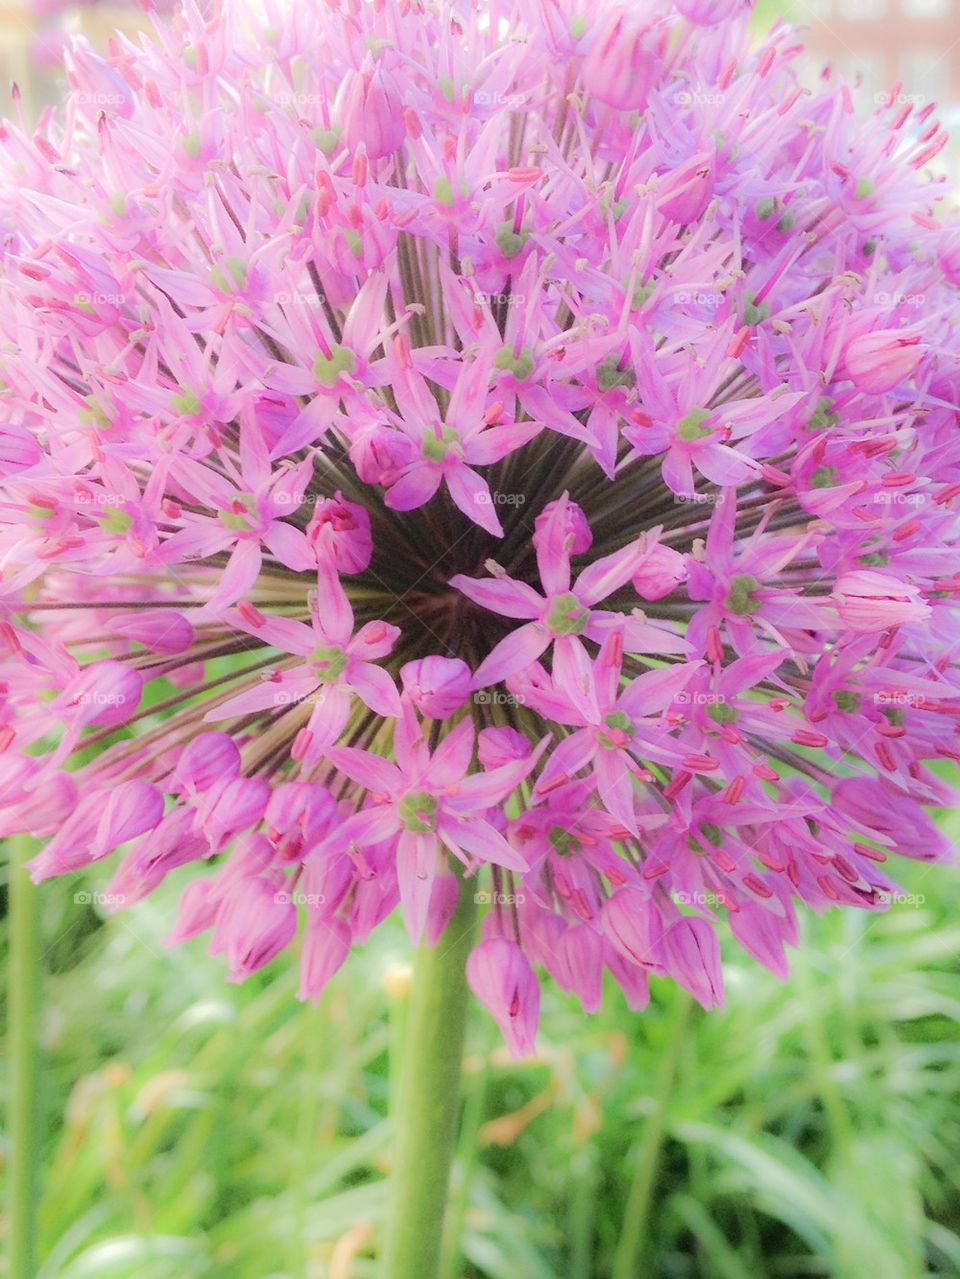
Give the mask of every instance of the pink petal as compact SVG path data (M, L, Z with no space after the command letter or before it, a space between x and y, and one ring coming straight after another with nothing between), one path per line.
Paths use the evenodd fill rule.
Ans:
M274 556L286 567L296 572L305 572L311 570L316 564L316 556L305 535L299 530L281 521L274 521L264 533L263 540Z
M440 485L444 473L438 466L417 463L387 490L384 501L388 508L399 511L408 511L421 507L433 497Z
M450 579L450 584L480 606L503 616L519 619L531 619L539 616L545 604L545 600L526 584L510 578L474 579L459 574Z
M327 751L327 757L336 768L356 783L374 794L396 795L404 789L404 776L397 766L384 758L367 751L351 747L334 747Z
M596 724L601 720L591 662L582 642L576 636L563 636L556 640L553 652L553 672L554 684L563 690L572 704L577 708L588 722Z
M496 645L474 674L473 685L475 689L480 689L518 673L537 660L550 645L552 637L546 629L538 623L529 623L514 631Z
M442 817L439 826L439 832L445 844L455 853L459 850L484 863L492 863L511 870L523 872L530 868L521 854L511 847L504 838L491 824L480 818L474 817L458 822L448 817Z
M396 858L398 883L404 920L409 936L414 943L419 943L422 939L426 928L433 883L440 868L440 848L435 834L403 831L398 842Z
M385 670L370 663L356 663L349 673L350 685L365 704L378 715L396 718L401 714L400 697L393 680Z
M503 536L503 530L495 510L489 486L484 479L465 465L461 464L445 471L446 484L454 503L469 519L495 536Z

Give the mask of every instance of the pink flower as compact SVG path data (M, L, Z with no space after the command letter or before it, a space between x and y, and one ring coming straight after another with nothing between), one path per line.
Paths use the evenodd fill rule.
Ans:
M547 742L525 759L506 763L495 769L467 777L474 744L474 729L466 720L450 731L435 752L428 749L411 709L397 723L395 740L396 764L355 748L331 748L326 755L345 775L370 792L372 803L339 826L330 838L337 846L362 848L388 839L395 840L401 903L411 936L419 941L426 927L434 880L442 868L441 850L447 850L466 867L477 861L520 871L527 865L485 816L506 798L532 770Z
M80 41L68 50L68 103L28 129L6 120L0 140L4 227L0 470L0 837L28 831L47 841L30 863L33 878L105 871L112 909L133 905L170 880L184 884L173 942L208 932L233 981L261 968L301 933L299 998L314 1001L354 949L399 910L413 942L441 943L469 894L484 917L469 981L517 1054L532 1052L543 974L594 1012L611 980L640 1011L653 978L677 981L707 1008L723 1000L719 932L782 978L803 908L885 910L897 891L894 858L949 861L952 847L926 810L957 803L943 770L959 758L960 684L954 659L960 598L959 231L929 166L947 139L925 110L886 100L865 118L849 88L826 79L807 91L787 27L757 40L741 0L679 0L674 6L546 0L514 6L379 3L303 4L283 23L242 2L236 20L204 22L192 9L161 35L103 58Z

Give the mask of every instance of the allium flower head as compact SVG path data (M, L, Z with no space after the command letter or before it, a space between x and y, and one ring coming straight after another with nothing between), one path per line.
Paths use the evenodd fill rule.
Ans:
M957 229L938 216L941 188L925 171L945 140L929 108L884 106L864 120L845 85L800 88L795 37L782 27L756 45L739 0L647 4L388 0L374 4L309 1L292 6L192 5L141 47L117 37L104 59L77 43L64 110L2 129L0 672L0 830L51 837L32 865L35 879L80 870L121 848L110 899L130 905L172 875L186 883L174 941L207 931L237 981L301 937L301 998L314 999L355 945L398 909L413 939L437 939L463 891L483 903L483 932L467 976L518 1054L533 1046L543 971L595 1010L605 971L642 1008L650 975L673 977L707 1007L723 1000L717 924L780 976L799 907L884 910L898 887L885 868L890 855L944 861L950 850L924 809L950 799L937 765L958 759L957 595L960 482Z

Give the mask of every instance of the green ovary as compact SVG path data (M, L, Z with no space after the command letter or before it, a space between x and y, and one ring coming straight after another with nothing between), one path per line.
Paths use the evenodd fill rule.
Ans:
M589 621L589 610L583 606L572 592L553 597L544 620L546 625L554 635L560 636L579 635L586 629Z
M316 378L321 384L330 387L334 386L341 373L353 373L356 368L356 358L354 352L348 348L334 344L329 357L320 352L315 358L313 371Z
M712 434L712 428L702 425L711 415L709 410L702 408L693 408L678 421L676 434L679 441L691 443L703 439Z
M564 857L579 854L581 850L580 842L572 833L560 826L553 826L549 832L548 838L554 850L559 856Z
M232 508L241 507L240 511L236 509L225 510L220 512L220 519L225 528L234 532L250 532L257 518L256 500L252 493L239 493L232 503Z
M606 749L621 749L625 743L623 739L624 734L629 741L633 734L633 724L626 712L614 711L604 716L604 725L609 732L601 731L598 736L599 744Z
M332 645L328 646L320 645L314 649L310 656L310 661L317 669L318 678L323 682L328 683L335 681L343 672L347 664L347 655L341 647Z
M417 791L406 794L399 802L398 813L406 831L413 833L425 833L434 830L438 804L435 797L424 791Z
M442 426L439 436L432 430L425 434L422 441L422 453L427 460L435 462L442 462L451 450L459 444L459 437L457 432L454 428L447 426Z
M730 581L730 589L726 599L726 607L732 613L739 616L746 616L756 611L760 603L755 597L755 592L760 589L760 582L751 574L740 574L732 577Z

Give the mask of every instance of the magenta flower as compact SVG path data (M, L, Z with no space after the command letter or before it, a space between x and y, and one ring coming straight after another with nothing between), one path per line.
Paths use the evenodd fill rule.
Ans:
M355 947L398 910L413 940L437 941L463 906L483 914L467 976L516 1054L533 1052L542 973L595 1011L608 976L635 1009L668 977L710 1008L724 997L717 937L725 933L782 978L802 908L885 910L896 891L892 857L947 860L952 852L925 809L952 801L943 766L960 760L958 359L960 234L927 167L946 141L927 109L882 105L866 118L843 83L802 89L787 28L755 42L741 0L667 0L644 9L611 2L299 4L287 21L237 1L208 13L188 7L164 35L99 56L80 42L70 57L68 105L29 130L4 122L0 332L0 835L29 831L45 839L32 875L78 874L118 850L110 900L128 906L171 877L185 885L172 942L207 933L234 981L270 963L299 933L301 998L315 1000Z

